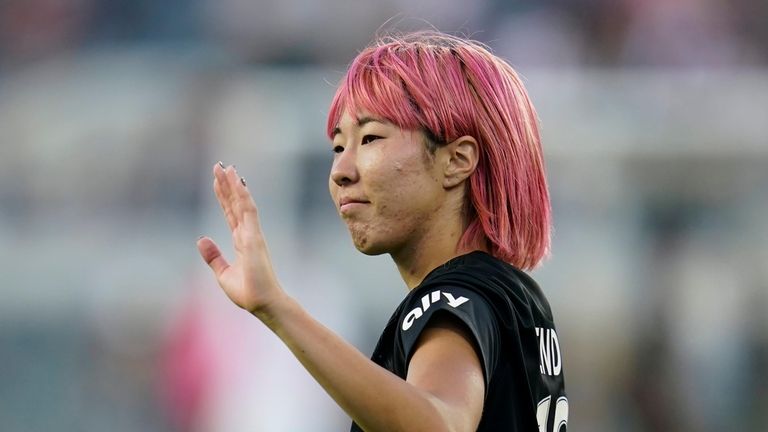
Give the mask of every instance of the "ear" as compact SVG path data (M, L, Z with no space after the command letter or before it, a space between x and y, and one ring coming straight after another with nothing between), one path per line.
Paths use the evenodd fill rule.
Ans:
M447 188L451 188L460 184L470 176L475 170L479 160L479 147L477 142L472 136L463 136L439 148L444 163L444 170L443 187Z

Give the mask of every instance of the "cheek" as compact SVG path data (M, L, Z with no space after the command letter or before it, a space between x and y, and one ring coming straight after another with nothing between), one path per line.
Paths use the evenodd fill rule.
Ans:
M386 168L373 177L370 186L372 194L378 198L377 209L380 216L390 219L397 223L404 223L408 220L414 218L421 219L432 210L433 205L435 204L436 180L431 177L420 160L408 160L406 161L391 161Z
M338 187L329 175L328 181L328 185L329 193L332 199L336 202L336 196L338 189Z

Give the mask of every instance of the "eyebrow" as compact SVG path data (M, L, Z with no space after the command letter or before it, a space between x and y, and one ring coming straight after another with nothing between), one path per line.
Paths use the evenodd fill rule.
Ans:
M378 118L367 116L366 117L362 117L358 119L357 124L358 129L368 123L375 122L383 124L386 124L390 122ZM331 138L334 138L337 134L341 133L341 128L337 125L332 131Z

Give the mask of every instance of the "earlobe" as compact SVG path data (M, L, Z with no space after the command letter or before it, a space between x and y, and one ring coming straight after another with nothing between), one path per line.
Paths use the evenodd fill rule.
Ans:
M477 142L472 136L462 136L442 148L446 151L447 161L445 168L443 186L449 188L459 185L471 175L476 168L479 158L479 147Z

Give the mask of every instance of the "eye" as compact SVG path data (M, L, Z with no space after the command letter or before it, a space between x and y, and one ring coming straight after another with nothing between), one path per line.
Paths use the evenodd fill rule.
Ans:
M337 145L332 148L333 153L339 153L343 152L344 148L340 145Z
M362 144L367 144L375 140L383 138L381 136L372 135L368 134L370 135L364 135L362 139Z

